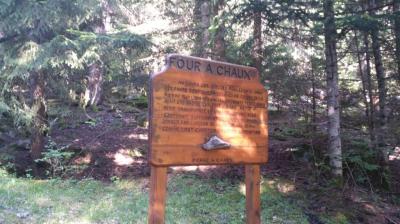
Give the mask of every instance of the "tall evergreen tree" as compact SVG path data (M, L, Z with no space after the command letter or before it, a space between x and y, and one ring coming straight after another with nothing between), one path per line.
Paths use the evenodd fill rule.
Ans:
M225 0L219 0L214 3L213 8L213 20L212 27L216 27L213 33L213 38L214 48L212 56L213 54L213 59L217 60L224 61L226 57L226 41L225 39L226 33L225 16L226 18L224 6L225 8L226 4L225 6Z
M371 31L370 29L370 34L372 42L372 47L374 58L376 75L378 84L379 98L379 130L377 133L377 144L380 146L385 146L385 138L387 131L387 112L386 105L387 97L386 81L385 72L382 59L381 48L381 44L379 38L379 27L377 22L374 22ZM377 6L374 0L368 0L368 12L371 17L375 17L375 11L374 11Z
M261 2L260 0L256 0L253 7L254 11L253 18L254 22L253 23L253 37L254 41L253 52L252 51L253 57L253 61L254 65L261 74L262 70L262 44L263 46L262 37L262 17L260 7Z
M193 55L201 57L208 57L210 53L209 40L210 42L210 33L208 29L211 24L211 0L196 0L195 5L193 11L194 17L194 21L195 45L193 49Z
M327 99L328 121L328 151L333 174L340 177L343 175L342 162L342 152L340 130L340 117L339 92L338 75L337 54L336 45L337 37L335 21L334 6L334 0L324 0L324 25L325 47L326 72L327 86Z
M393 0L393 5L394 23L393 23L395 38L395 51L397 70L397 79L399 84L400 82L400 0Z

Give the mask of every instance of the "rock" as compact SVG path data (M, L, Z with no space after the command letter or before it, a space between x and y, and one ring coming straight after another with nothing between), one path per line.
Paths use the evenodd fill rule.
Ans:
M214 136L210 137L208 141L202 145L202 148L205 150L210 151L208 150L222 149L226 149L230 148L231 145L227 142L226 142L218 137L219 136L213 135Z
M19 218L24 219L28 217L29 217L30 213L25 211L23 212L19 212L15 215Z

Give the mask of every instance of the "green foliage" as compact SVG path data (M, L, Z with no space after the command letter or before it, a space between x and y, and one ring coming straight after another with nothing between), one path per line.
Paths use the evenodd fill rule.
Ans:
M267 76L269 80L274 80L270 82L268 88L272 90L272 95L277 102L281 105L294 102L300 102L300 97L302 93L306 92L307 87L309 88L311 84L306 75L301 75L302 71L299 70L298 65L296 61L291 54L294 49L279 45L270 45L265 48L264 53L266 57L266 62L265 62L268 66L265 73L264 80Z
M291 137L298 138L305 137L304 135L306 131L303 127L297 126L299 127L294 128L284 127L280 128L273 132L274 133L270 136L281 141L284 141Z
M99 122L95 119L89 119L83 122L85 124L91 125L89 126L95 127L98 123Z
M8 112L9 112L10 108L9 109L8 105L1 101L0 102L0 117L1 119L4 115L5 114Z
M226 59L232 63L239 63L245 65L251 65L252 61L251 53L251 49L254 42L252 38L250 38L243 42L244 43L239 43L235 41L228 45L226 51Z
M15 164L13 163L14 157L10 151L11 150L5 150L2 148L0 148L1 152L0 153L0 170L3 169L4 169L10 173L14 173L15 171Z
M333 217L325 217L322 219L323 223L330 224L347 224L351 223L347 217L343 213L339 212Z
M382 187L386 188L388 185L388 176L387 171L381 166L380 161L379 151L376 149L369 146L368 143L363 140L352 140L345 146L345 150L343 154L343 160L345 171L355 184L357 184L369 187L372 189L376 187Z
M138 108L142 108L143 109L148 107L148 97L143 95L141 95L137 97L132 100L133 105Z
M69 146L61 146L63 147L58 146L55 142L50 139L47 144L45 148L47 149L44 153L43 151L43 158L37 160L36 162L44 162L50 166L46 172L48 176L53 178L58 177L62 177L68 170L68 163L71 158L74 154L73 152L67 151L68 147Z
M112 32L104 33L95 32L89 27L104 15L103 1L96 0L82 1L84 0L65 1L61 0L45 1L24 0L20 1L8 1L2 0L0 4L0 34L0 115L7 111L14 121L14 126L22 130L29 130L33 116L33 112L29 105L30 100L29 89L29 81L32 72L42 72L45 76L47 97L51 97L66 100L70 90L77 90L82 93L82 82L88 70L88 66L94 63L100 63L104 68L106 81L111 81L119 76L125 77L129 74L142 70L144 66L136 61L141 58L146 57L150 54L151 42L145 37L133 33L124 28L123 23L119 23ZM106 1L113 10L115 22L125 21L120 10L124 2Z
M376 16L371 16L367 14L358 14L354 15L348 15L344 17L339 17L337 21L337 26L343 28L350 28L362 31L368 32L373 29L378 29L382 26L381 22L383 22Z
M277 27L283 21L289 20L296 21L296 20L302 23L306 23L307 19L314 17L318 14L307 12L303 7L319 7L320 3L317 1L310 1L306 2L296 1L258 1L252 0L250 1L245 1L244 3L237 5L237 8L241 8L235 17L235 21L238 22L248 24L252 21L254 11L255 12L261 12L262 16L267 22L267 27L273 29Z

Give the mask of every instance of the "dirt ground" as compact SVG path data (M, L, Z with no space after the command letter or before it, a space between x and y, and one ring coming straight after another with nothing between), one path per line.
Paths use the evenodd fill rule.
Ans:
M92 178L104 181L108 181L112 178L127 178L148 177L151 173L147 162L148 142L148 128L139 126L136 121L139 111L132 111L124 112L117 110L110 111L104 108L101 111L88 113L88 116L76 116L67 122L70 125L61 127L55 127L50 134L51 140L55 142L60 146L68 146L68 149L76 153L71 163L78 165L86 165L85 168L74 174L73 178ZM269 141L269 164L262 167L266 172L270 169L279 169L286 162L290 162L293 158L292 152L286 150L305 143L305 139L297 138L292 138L283 140L278 140L271 138ZM201 172L205 175L210 172L214 175L225 175L229 173L233 176L241 177L243 174L241 167L235 166L198 166L194 167L184 167L181 169L178 166L171 170L207 170L207 172Z

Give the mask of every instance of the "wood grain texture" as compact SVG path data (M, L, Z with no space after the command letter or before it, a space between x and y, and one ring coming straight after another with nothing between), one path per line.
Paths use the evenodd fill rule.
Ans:
M167 167L157 167L151 166L150 189L150 193L149 191L150 197L149 205L148 220L148 224L164 224L165 220L165 204L166 200L167 180Z
M167 61L167 67L162 72L151 77L150 116L150 163L158 166L181 165L224 164L253 164L266 163L268 159L268 127L267 106L268 96L258 79L258 72L253 68L212 61L197 58L172 55ZM212 151L206 151L202 149L202 145L212 135L216 135L221 139L231 144L231 148Z
M245 168L245 172L246 194L246 223L249 224L257 224L261 223L260 216L261 209L260 206L260 166L258 165L246 165Z

